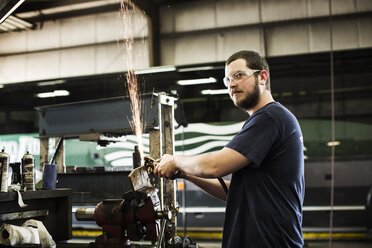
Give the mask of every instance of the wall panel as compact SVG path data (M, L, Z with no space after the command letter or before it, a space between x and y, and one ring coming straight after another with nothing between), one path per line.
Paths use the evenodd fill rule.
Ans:
M216 61L216 45L217 47L216 35L211 35L207 35L183 36L176 39L175 42L175 64L186 64L199 63L211 61Z
M329 51L330 47L329 41L328 0L232 0L228 1L214 0L201 0L161 6L159 14L160 20L160 52L161 65L187 64L222 61L233 52L244 49L256 50L268 56L274 56ZM123 39L123 21L118 12L106 13L44 22L40 29L0 34L0 84L28 81L52 78L116 72L124 70L123 61L125 57L124 49L119 41ZM336 15L346 15L333 19L334 42L332 47L337 50L365 48L372 46L372 18L365 14L359 17L358 12L372 11L372 0L332 0L332 12ZM134 68L144 68L150 66L150 50L147 37L149 33L149 20L140 13L133 15L133 33L135 37L144 37L144 41L140 39L136 39L135 52L138 59ZM44 68L49 68L47 72Z
M220 44L218 52L219 56L218 56L217 60L222 61L226 60L231 54L237 51L241 50L245 50L248 48L259 52L264 53L263 49L263 45L261 41L261 30L258 28L247 28L249 29L235 30L231 31L227 31L218 36L220 37L219 42Z
M46 52L34 53L21 56L25 56L26 66L25 68L26 72L26 81L42 79L56 78L60 77L60 66L59 68L60 60L60 54L53 51L48 51Z
M290 24L292 25L279 26L273 27L266 30L268 56L276 56L288 54L300 54L309 52L309 42L308 25L304 24Z

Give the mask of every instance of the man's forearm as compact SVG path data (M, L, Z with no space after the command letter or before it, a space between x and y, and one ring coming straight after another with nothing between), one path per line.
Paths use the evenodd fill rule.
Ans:
M226 194L222 186L218 180L219 179L210 179L202 178L190 175L184 175L183 178L193 183L210 195L211 195L219 199L226 201ZM229 188L230 183L229 181L225 181L227 188Z
M207 153L194 156L183 156L181 155L175 156L175 161L177 165L177 167L187 174L189 175L193 175L197 177L208 178L215 178L219 176L219 169L216 165L216 159L212 158L214 154Z
M225 176L234 172L244 167L251 163L249 159L235 150L226 147L217 152L211 153L206 153L193 156L187 156L177 155L173 157L173 166L189 175L193 175L198 177L207 178L217 178Z

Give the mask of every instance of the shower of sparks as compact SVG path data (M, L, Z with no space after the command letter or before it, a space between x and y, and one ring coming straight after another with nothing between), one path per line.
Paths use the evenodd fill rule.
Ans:
M141 159L141 164L143 164L144 152L144 147L142 138L143 130L143 125L141 117L141 102L138 84L137 77L134 72L134 68L135 58L133 47L134 41L133 42L134 32L134 23L133 19L135 15L135 9L133 5L130 0L121 0L120 3L121 8L120 11L120 16L122 21L123 27L123 38L125 45L126 53L125 58L127 69L126 80L128 92L131 102L132 121L130 123L132 129L136 136L137 140L138 148L140 153Z

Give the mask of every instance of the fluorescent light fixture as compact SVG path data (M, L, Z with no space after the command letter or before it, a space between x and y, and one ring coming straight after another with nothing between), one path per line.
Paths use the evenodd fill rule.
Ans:
M66 80L54 80L52 81L46 81L37 83L37 86L48 86L53 85L62 84L66 82Z
M0 31L5 31L3 32L11 31L3 25L1 23L0 27Z
M5 11L5 14L1 17L0 22L0 24L3 23L4 20L16 9L26 0L20 0L16 1L14 0L12 1L8 1L8 3L2 3L2 7L1 12Z
M183 72L198 71L202 71L211 70L222 69L225 67L223 66L201 66L199 67L182 68L177 69L178 72Z
M327 142L327 146L336 146L340 145L340 142L338 141L332 141L334 142L331 141L329 142Z
M18 18L14 16L10 15L4 22L0 24L0 30L3 31L7 32L12 31L17 31L22 30L29 29L33 28L33 24L30 23Z
M40 93L36 94L37 97L42 98L47 98L61 96L66 96L70 95L70 92L66 90L56 90L52 92L48 92Z
M203 90L202 89L201 94L206 95L213 95L224 94L228 94L228 89L217 89L215 90L209 89L205 90Z
M139 70L136 70L135 73L137 75L147 74L163 72L175 71L177 69L173 66L161 66L157 67L153 67L148 69Z
M19 28L32 28L33 26L34 25L30 23L21 19L16 17L17 16L10 15L7 20L10 24L14 24L13 25L18 27Z
M183 86L193 85L204 84L215 83L217 82L216 78L212 77L210 77L208 78L193 79L187 80L179 80L178 79L177 84Z

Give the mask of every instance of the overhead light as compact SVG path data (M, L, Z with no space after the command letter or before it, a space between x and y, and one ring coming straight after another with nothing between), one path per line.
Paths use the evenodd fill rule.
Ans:
M21 19L14 16L10 15L4 22L0 24L0 30L3 31L8 32L13 31L17 31L21 30L30 29L34 27L34 25Z
M177 71L179 72L183 72L198 71L215 70L219 69L223 69L225 67L223 66L199 66L201 67L196 67L182 68L178 68Z
M154 67L147 69L140 70L136 70L135 73L137 75L147 74L156 73L165 72L174 71L177 69L173 66L157 66L159 67Z
M224 94L228 94L228 92L229 94L228 89L218 89L214 90L210 89L206 89L208 90L203 90L202 89L201 94L206 95L213 95Z
M19 28L32 28L33 26L34 25L30 23L21 19L16 17L17 16L10 15L6 21L7 22L13 25L18 27Z
M178 80L177 83L179 85L185 86L192 85L204 84L215 83L217 82L216 78L212 77L210 77L208 78L193 79L187 80Z
M36 94L37 97L42 98L46 98L62 96L66 96L70 95L70 92L66 90L56 90L52 92L48 92L40 93Z
M340 142L338 141L332 141L334 142L331 141L329 142L327 142L327 146L336 146L340 145Z
M14 0L12 1L8 1L5 3L2 1L0 8L0 14L2 15L0 20L0 24L3 23L4 19L5 21L9 15L22 4L25 0L18 0L14 1Z
M53 85L62 84L66 82L66 80L54 80L52 81L46 81L37 83L37 86L48 86Z

